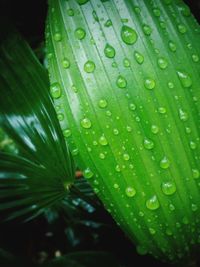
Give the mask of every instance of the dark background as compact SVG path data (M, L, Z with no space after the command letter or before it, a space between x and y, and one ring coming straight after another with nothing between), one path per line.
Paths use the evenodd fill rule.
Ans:
M94 250L98 251L103 250L113 253L116 258L120 262L122 267L146 266L148 263L148 267L167 267L167 264L161 263L148 256L139 256L135 251L133 244L125 237L123 232L117 227L110 216L105 212L101 206L91 214L87 212L84 214L84 218L78 218L75 222L66 219L64 215L53 211L47 216L43 216L31 222L25 224L21 224L17 222L4 224L0 225L0 248L10 253L20 259L24 258L27 263L27 267L31 266L31 262L41 262L46 258L50 259L54 257L56 251L63 253L73 252L85 250ZM39 0L16 1L0 0L0 14L2 14L14 23L18 29L35 49L44 39L45 20L47 11L47 1ZM187 0L186 2L190 7L197 20L200 21L200 1L192 1ZM1 252L0 254L0 267L8 266L4 263L1 263ZM82 219L89 223L81 223ZM140 262L139 266L136 262ZM95 226L94 222L98 223Z

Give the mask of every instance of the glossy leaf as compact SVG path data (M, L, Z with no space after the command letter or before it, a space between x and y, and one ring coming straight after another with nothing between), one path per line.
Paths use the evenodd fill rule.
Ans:
M73 160L64 140L48 91L49 86L47 73L38 61L25 41L15 33L9 33L0 44L0 124L4 131L14 141L20 152L20 157L0 152L0 200L1 219L12 219L21 216L25 219L29 219L37 215L43 211L45 207L48 207L65 196L71 183L73 182L75 173ZM5 215L2 211L6 211Z
M137 1L133 0L109 1L92 0L80 2L75 0L66 1L62 0L57 1L49 0L48 22L46 31L47 49L51 86L57 85L61 90L59 95L53 94L55 108L62 105L60 111L64 116L61 126L64 131L65 126L71 131L67 139L78 164L98 195L117 222L136 245L140 254L150 253L159 258L175 261L188 256L194 247L199 244L200 200L200 189L199 185L200 171L200 113L199 104L200 92L199 88L200 78L200 29L189 9L182 1ZM70 15L70 9L74 15Z

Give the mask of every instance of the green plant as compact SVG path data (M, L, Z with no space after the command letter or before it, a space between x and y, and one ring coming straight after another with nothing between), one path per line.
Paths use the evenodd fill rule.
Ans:
M51 83L50 90L57 116L53 110L52 104L47 92L48 83L45 71L34 58L27 46L19 39L10 39L1 46L0 80L2 93L0 97L2 126L16 145L18 156L8 155L4 152L0 154L0 159L2 178L2 210L6 209L11 212L4 217L10 219L30 213L29 220L65 196L73 182L74 168L71 155L108 210L127 235L134 241L140 254L149 253L163 260L176 261L190 257L198 246L199 240L199 167L199 108L198 104L199 94L199 26L192 16L188 7L181 1L106 1L84 0L58 1L50 0L46 34L47 40L47 55ZM70 154L64 143L64 137L71 150ZM19 196L19 200L14 202L15 195ZM19 64L28 70L18 68ZM21 209L13 211L18 205ZM24 75L24 82L19 82ZM63 131L59 129L58 120ZM15 43L20 45L14 49ZM13 60L9 61L12 54Z

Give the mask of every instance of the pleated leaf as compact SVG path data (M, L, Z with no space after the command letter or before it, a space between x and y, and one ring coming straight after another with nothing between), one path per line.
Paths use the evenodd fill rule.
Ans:
M200 241L199 231L200 213L200 175L199 171L200 157L200 111L199 107L200 87L200 29L189 9L182 1L158 0L149 1L123 0L118 1L82 0L57 1L49 0L49 13L46 33L47 43L47 53L51 83L50 91L54 100L55 108L60 107L59 112L63 114L61 125L63 130L67 128L71 134L67 139L79 165L95 190L116 221L136 245L140 254L149 253L164 260L177 260L188 256L193 249ZM55 88L59 89L60 95L55 94Z
M0 205L1 219L12 219L22 216L25 220L30 219L43 211L45 207L48 207L66 195L69 185L73 182L75 173L74 166L69 150L65 143L52 102L48 92L49 85L47 72L40 64L25 41L20 36L15 33L10 33L1 41L0 48L0 124L5 134L14 141L20 153L18 157L10 153L0 152Z

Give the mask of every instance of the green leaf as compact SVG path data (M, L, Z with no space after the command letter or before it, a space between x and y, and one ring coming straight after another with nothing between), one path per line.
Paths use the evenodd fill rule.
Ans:
M140 254L149 253L164 260L177 260L189 256L194 247L199 243L200 201L200 189L199 185L200 171L199 167L200 159L200 87L200 29L189 9L182 1L165 0L161 1L136 1L132 0L110 1L91 0L79 6L79 1L50 0L47 28L46 27L47 53L51 84L51 92L54 99L55 108L62 105L61 110L65 117L61 124L61 128L68 127L71 134L66 138L78 164L105 205L117 222L136 245ZM60 89L59 95L54 93L55 86Z
M2 41L0 45L0 124L4 131L16 144L20 152L18 157L13 155L0 152L0 210L2 214L1 219L12 219L22 216L24 220L30 219L41 213L45 207L48 207L65 196L71 183L73 182L75 173L73 160L66 144L55 113L48 90L49 84L47 74L45 70L40 64L25 41L16 33L9 33Z
M88 252L86 251L82 251L84 252L80 252L72 253L68 254L53 260L46 264L41 265L47 267L64 267L68 266L73 267L95 267L93 266L99 267L103 267L101 266L108 267L120 267L120 266L117 261L113 256L114 255L107 253L109 252L100 252L92 251Z

